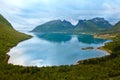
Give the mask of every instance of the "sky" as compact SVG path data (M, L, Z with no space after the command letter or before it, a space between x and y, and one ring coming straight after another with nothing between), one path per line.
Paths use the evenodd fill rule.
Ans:
M51 20L55 20L58 19L65 20L63 19L70 21L73 25L77 24L78 20L83 19L91 19L96 17L100 17L104 18L110 22L112 24L114 24L120 21L120 0L0 0L0 14L1 14L12 24L15 29L20 30L31 30L37 26Z

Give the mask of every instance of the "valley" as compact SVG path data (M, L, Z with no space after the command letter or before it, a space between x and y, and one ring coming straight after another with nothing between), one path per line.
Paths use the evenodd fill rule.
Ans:
M31 36L26 35L15 30L5 18L1 15L0 16L0 80L119 80L120 78L120 49L120 40L119 31L120 25L118 22L117 25L112 26L111 29L107 30L105 33L101 33L103 34L108 33L114 35L114 32L116 37L114 37L113 41L108 43L104 46L102 47L111 51L110 55L104 57L88 59L87 60L79 61L77 65L68 65L60 66L42 67L40 68L35 66L25 67L18 65L9 64L5 63L6 54L9 49L15 46L21 41L31 38ZM51 40L49 41L55 41L50 38L46 38L49 39ZM64 39L65 41L71 39L69 38L65 39ZM45 38L45 36L41 36L44 38ZM81 37L78 38L81 40ZM89 40L87 43L90 43ZM86 40L82 40L84 41L86 42ZM112 29L113 28L115 29ZM110 31L111 30L113 31Z

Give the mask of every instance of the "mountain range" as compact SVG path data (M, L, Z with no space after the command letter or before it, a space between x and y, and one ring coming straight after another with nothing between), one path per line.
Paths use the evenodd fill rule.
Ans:
M50 21L38 26L31 31L34 32L70 32L79 33L83 32L88 33L93 33L100 32L110 29L112 26L108 21L103 18L95 17L97 18L95 18L88 20L79 20L77 24L76 25L72 25L69 21L63 20L64 21L58 20L56 20Z

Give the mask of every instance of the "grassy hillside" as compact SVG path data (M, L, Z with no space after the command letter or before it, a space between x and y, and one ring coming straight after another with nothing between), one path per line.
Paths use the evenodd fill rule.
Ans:
M120 42L120 37L118 34L116 38L114 38L113 42L111 42L105 45L104 48L107 49L111 50L112 52L110 56L108 56L96 59L91 59L83 61L80 61L78 65L64 66L54 67L56 66L50 67L44 67L40 68L36 67L31 67L13 66L12 64L8 64L4 62L6 55L7 50L11 47L15 46L18 42L27 38L29 37L25 35L17 32L5 21L7 23L2 22L2 24L0 21L0 80L119 80L120 78ZM4 19L3 16L2 18Z
M118 32L119 34L120 30L120 22L119 22L113 26L109 31L109 32L114 33Z
M98 33L95 35L93 36L97 38L112 39L110 38L114 39L119 33L120 35L120 22L117 23L113 26L105 31Z
M18 42L28 38L30 37L22 33L18 32L15 30L13 28L9 22L1 15L0 16L0 56L1 54L0 58L0 62L4 61L5 57L6 54L5 54L9 49L10 48L16 45Z
M111 28L112 25L106 20L103 18L102 18L97 17L89 20L79 20L78 24L77 24L75 29L73 31L77 33L83 32L84 33L98 33L103 32L103 31L108 29Z
M81 22L83 23L78 24L74 30L74 32L78 33L82 32L87 33L93 33L99 31L100 31L98 27L97 28L97 24L96 26L95 24L91 22L86 20L86 21Z

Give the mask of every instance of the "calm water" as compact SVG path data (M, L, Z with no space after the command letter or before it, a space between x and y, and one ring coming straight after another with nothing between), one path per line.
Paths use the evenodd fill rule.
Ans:
M77 62L77 61L86 59L91 58L99 57L103 56L108 55L108 53L104 51L96 49L99 48L97 47L103 46L105 42L109 41L110 40L98 39L93 38L93 36L89 35L82 35L84 34L77 35L54 33L49 34L47 33L42 34L44 33L38 34L32 33L32 34L34 37L28 40L22 42L17 45L16 47L12 48L8 54L10 55L10 59L9 59L8 63L11 63L15 65L32 66L39 66L37 67L46 66L52 66L67 65L76 64ZM94 47L94 49L92 50L82 50L81 48L89 47L90 46Z

